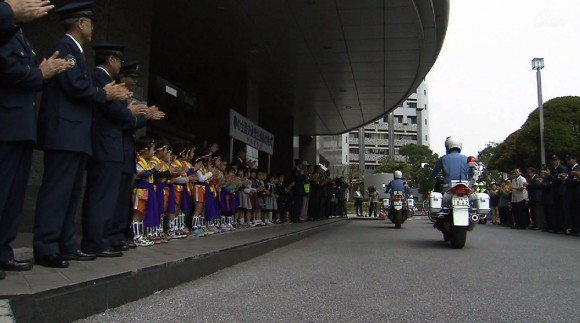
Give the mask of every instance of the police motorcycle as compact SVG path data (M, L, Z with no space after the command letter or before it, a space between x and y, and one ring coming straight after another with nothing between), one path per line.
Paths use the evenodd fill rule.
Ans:
M450 242L451 247L457 249L463 248L466 242L467 232L473 230L479 221L481 216L485 216L490 211L489 202L489 195L485 193L475 193L470 187L474 179L461 179L459 180L452 180L448 187L442 187L443 194L436 191L431 191L429 195L429 215L434 221L434 227L443 233L443 238L445 242ZM475 157L469 156L467 161L469 167L475 167L477 161Z
M387 214L387 218L394 224L395 224L395 228L401 228L401 226L409 216L410 209L409 209L407 200L405 199L402 191L393 191L390 198L389 202L389 206Z
M409 203L405 196L404 192L396 189L392 191L392 187L386 189L389 191L385 193L390 193L390 198L387 202L388 207L387 210L387 217L394 225L395 223L395 228L401 228L401 226L410 216L410 212ZM397 170L394 173L395 180L392 181L403 179L402 178L402 172ZM404 188L401 185L400 188Z

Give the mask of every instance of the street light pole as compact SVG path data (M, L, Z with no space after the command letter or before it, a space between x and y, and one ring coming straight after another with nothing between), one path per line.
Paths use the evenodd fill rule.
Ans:
M534 58L532 61L532 69L536 70L537 82L537 91L538 99L539 115L540 137L540 149L541 165L544 165L546 163L545 156L544 131L543 105L542 93L541 80L541 70L544 66L544 58Z

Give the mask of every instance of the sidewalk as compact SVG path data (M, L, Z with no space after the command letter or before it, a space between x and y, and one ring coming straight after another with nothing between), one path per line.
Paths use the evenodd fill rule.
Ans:
M193 280L247 260L334 226L348 222L344 218L334 218L329 220L291 224L284 224L244 229L201 238L195 237L179 240L173 240L166 244L138 248L125 252L122 258L102 258L86 262L72 261L68 269L56 269L36 266L29 272L7 272L6 280L0 281L0 300L8 299L17 322L68 322L107 310L152 294L157 291L169 288ZM33 238L30 234L22 233L14 245L17 259L32 258L32 249L27 247Z

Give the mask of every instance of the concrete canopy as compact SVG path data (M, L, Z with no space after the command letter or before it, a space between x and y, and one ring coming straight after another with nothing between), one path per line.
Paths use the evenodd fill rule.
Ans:
M261 99L260 112L271 116L292 118L294 135L304 136L340 134L373 121L394 109L416 89L435 62L443 43L449 15L449 0L218 0L214 1L172 1L170 6L159 1L154 3L152 56L156 62L172 61L162 69L166 78L187 89L201 69L222 68L247 71L248 80L258 86L260 95L271 99L266 103Z

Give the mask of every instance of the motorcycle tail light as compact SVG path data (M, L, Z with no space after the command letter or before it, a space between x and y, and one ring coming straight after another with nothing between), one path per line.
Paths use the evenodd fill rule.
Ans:
M461 185L460 186L456 186L451 189L450 192L455 195L460 196L462 196L467 195L471 193L471 191L468 187Z
M403 199L403 196L399 194L396 194L392 197L395 199Z
M467 159L468 166L471 167L475 167L477 165L477 161L476 157L473 156L469 156Z

